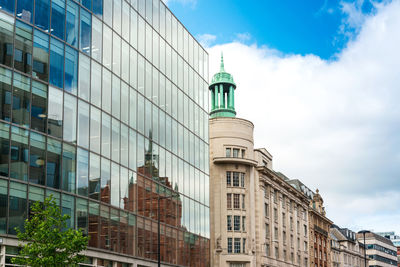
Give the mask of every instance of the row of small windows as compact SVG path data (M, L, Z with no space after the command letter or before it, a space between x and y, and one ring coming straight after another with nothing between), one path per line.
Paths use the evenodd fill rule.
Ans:
M244 188L245 186L245 173L235 172L226 172L226 180L227 186L240 187Z
M280 247L275 246L274 249L274 255L271 255L271 247L269 243L268 243L266 244L265 245L265 254L267 257L271 257L272 256L276 258L274 259L280 259L279 248ZM301 256L298 252L297 257L297 264L300 266L309 267L308 264L308 258L304 258L303 263L303 265L301 265ZM285 250L283 250L283 260L285 261L289 260L287 258L287 251ZM290 260L293 263L295 263L294 253L292 252L291 251Z
M226 157L232 157L237 158L242 157L240 158L245 158L245 149L233 148L232 148L228 147L230 148L225 148L226 153Z
M375 244L367 244L367 249L375 250L380 251L393 256L397 256L397 251L392 250L382 246Z
M230 231L240 231L245 232L246 230L246 218L245 216L233 215L227 215L227 230ZM233 221L232 223L232 219L233 217ZM233 223L233 228L232 226Z
M228 193L227 196L227 209L240 209L244 210L245 208L245 194L236 194ZM232 202L233 200L233 204L232 206Z
M227 238L227 252L230 253L236 253L234 254L242 253L246 253L246 238Z

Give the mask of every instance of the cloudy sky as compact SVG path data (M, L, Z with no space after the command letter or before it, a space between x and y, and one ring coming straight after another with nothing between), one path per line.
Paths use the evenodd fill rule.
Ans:
M262 7L257 8L256 1L169 0L168 5L189 30L194 35L207 47L210 55L210 76L218 70L221 51L225 54L225 69L232 74L238 87L236 91L236 107L239 117L251 120L255 125L255 146L267 148L274 156L274 169L285 173L288 177L300 179L313 190L319 188L324 199L328 217L340 226L355 230L368 229L376 231L386 231L393 230L400 234L400 31L400 0L386 1L289 1L262 1ZM307 3L305 7L291 6L289 2ZM252 8L241 6L252 2Z

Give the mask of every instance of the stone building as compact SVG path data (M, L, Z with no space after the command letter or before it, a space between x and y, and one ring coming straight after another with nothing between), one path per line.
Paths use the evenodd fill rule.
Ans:
M209 122L210 138L210 218L211 239L210 244L212 266L246 267L255 266L308 266L309 262L308 219L308 211L309 201L305 195L294 188L272 168L272 156L265 148L259 149L254 149L253 131L254 126L250 121L235 117L236 113L234 105L234 92L236 86L231 75L225 72L222 58L220 72L214 75L209 88L211 92L211 118Z
M364 254L364 245L358 241L356 237L356 233L346 228L341 228L336 225L332 225L329 233L331 240L331 255L332 267L337 267L341 266L346 267L365 267Z
M300 181L296 179L292 180L287 181L299 191L306 195L309 201L308 212L309 218L308 222L309 230L309 244L310 266L315 267L326 267L331 266L331 255L329 231L330 227L332 223L326 216L325 209L323 205L323 200L317 188L316 193L315 193L306 186Z

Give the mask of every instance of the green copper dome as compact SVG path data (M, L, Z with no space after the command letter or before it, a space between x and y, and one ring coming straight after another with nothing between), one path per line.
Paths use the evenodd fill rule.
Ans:
M211 118L220 117L236 117L236 112L234 106L234 91L236 88L236 84L234 83L233 76L225 71L224 66L223 56L221 53L221 60L220 71L213 76L209 89L211 92L211 110L210 114Z

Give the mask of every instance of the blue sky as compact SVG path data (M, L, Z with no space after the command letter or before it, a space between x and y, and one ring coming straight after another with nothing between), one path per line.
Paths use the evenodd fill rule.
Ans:
M400 117L400 88L400 0L341 0L337 1L309 0L165 0L170 8L194 36L205 45L209 54L209 68L210 76L218 71L221 51L224 53L225 69L233 75L236 84L235 101L237 116L251 121L255 124L254 137L256 147L265 147L273 156L273 168L291 178L300 180L313 190L319 189L324 200L328 217L338 225L355 230L395 231L400 235L400 137L399 133Z
M365 14L373 11L373 7L370 1L349 1L345 2L334 0L304 0L298 1L286 0L185 0L169 0L168 4L170 8L194 36L208 34L216 37L212 44L220 44L238 40L249 43L257 43L287 54L314 54L326 59L331 58L345 46L349 38L349 33L354 33L357 29L350 27L342 30L343 22L347 16L343 9L342 3L353 4Z

